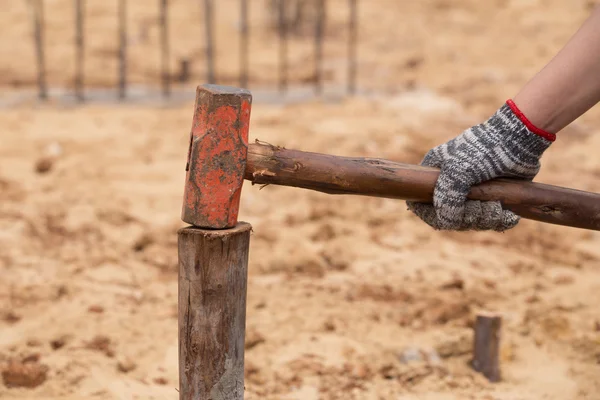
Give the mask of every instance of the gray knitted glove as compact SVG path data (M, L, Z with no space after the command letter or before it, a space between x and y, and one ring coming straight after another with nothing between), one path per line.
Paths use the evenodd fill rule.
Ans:
M467 129L459 136L429 151L424 158L421 165L440 168L440 175L435 186L433 204L407 202L408 208L429 225L438 230L453 230L457 231L476 230L492 230L500 232L512 228L518 224L520 217L508 210L503 210L499 201L484 202L467 200L467 196L472 186L491 179L501 177L533 180L540 168L539 158L555 139L555 135L536 128L517 108L510 99L485 122Z

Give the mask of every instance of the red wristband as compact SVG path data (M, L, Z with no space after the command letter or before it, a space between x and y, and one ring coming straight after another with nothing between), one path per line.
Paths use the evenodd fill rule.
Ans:
M513 100L509 99L506 102L513 112L524 124L530 131L552 142L556 141L556 135L552 133L548 132L537 127L527 119L527 117L520 111L516 105Z

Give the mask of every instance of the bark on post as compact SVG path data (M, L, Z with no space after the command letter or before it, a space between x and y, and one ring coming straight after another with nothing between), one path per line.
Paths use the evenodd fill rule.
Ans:
M248 145L246 166L243 177L254 184L267 185L279 185L303 188L336 195L358 195L428 202L432 201L434 188L439 174L439 169L375 158L345 157L294 150L257 142ZM514 179L495 179L472 187L468 196L470 200L490 201L501 201L504 208L509 209L524 218L547 223L600 231L600 194L545 184Z
M182 228L178 232L179 276L179 306L178 310L179 326L179 400L244 400L244 351L248 254L251 225L240 221L235 228L220 230L207 230L194 227Z
M499 362L501 327L501 316L490 314L481 314L476 317L474 332L474 340L472 365L475 370L481 373L491 382L499 382L501 379L501 374Z

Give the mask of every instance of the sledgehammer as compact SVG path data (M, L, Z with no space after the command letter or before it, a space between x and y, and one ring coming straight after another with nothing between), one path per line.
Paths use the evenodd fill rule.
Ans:
M244 179L257 184L272 184L309 189L331 194L346 194L431 202L434 188L439 173L438 169L406 164L383 159L343 157L288 149L258 142L247 144L252 96L248 90L216 85L198 86L190 139L182 216L183 221L198 227L213 229L231 228L236 225L242 187ZM508 179L497 179L473 186L468 198L481 201L500 200L504 207L527 219L553 224L600 231L600 194L538 183Z

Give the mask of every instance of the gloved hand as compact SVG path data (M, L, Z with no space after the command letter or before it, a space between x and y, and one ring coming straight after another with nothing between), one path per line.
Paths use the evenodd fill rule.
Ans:
M421 165L441 168L440 175L435 186L433 204L407 202L408 208L429 225L438 230L453 230L457 231L476 230L492 230L501 232L513 228L518 224L520 217L508 210L503 210L499 201L486 202L467 200L467 196L472 186L491 179L501 177L533 180L540 168L540 157L555 139L555 135L536 128L518 109L513 101L509 100L485 122L471 127L455 138L429 151L424 158Z

